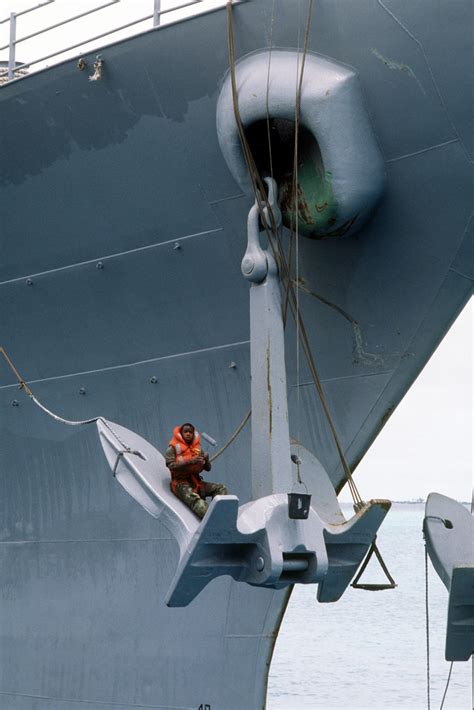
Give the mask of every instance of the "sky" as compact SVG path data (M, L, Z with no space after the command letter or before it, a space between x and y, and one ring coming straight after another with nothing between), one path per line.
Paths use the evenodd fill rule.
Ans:
M472 493L473 429L473 350L474 298L468 303L393 414L357 469L355 480L363 498L387 498L393 500L407 500L426 497L429 492L435 491L462 501L470 501ZM346 490L339 498L345 501L351 501Z
M473 396L472 377L474 308L471 300L394 413L357 469L356 482L364 499L381 498L400 500L424 498L432 489L459 500L471 501L473 448ZM153 14L154 0L121 0L120 2L80 20L18 45L17 60L26 61L37 58L135 19ZM108 0L57 0L40 9L18 18L17 33L20 37L94 7L106 4ZM0 0L0 21L10 14L37 5L45 0ZM110 41L150 28L151 19L113 36ZM75 56L93 46L84 42L81 46L62 56L37 65L38 68L70 56ZM192 8L162 17L163 22L175 20L196 10ZM8 22L0 26L0 47L8 42ZM161 0L162 9L184 4L185 0ZM201 7L210 8L223 4L223 0L206 0ZM344 501L351 500L348 491L344 490L339 498ZM9 52L2 50L0 60L6 60ZM98 46L105 41L100 40L94 44Z

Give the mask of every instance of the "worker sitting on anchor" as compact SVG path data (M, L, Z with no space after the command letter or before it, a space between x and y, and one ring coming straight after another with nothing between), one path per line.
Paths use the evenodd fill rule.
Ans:
M165 453L166 466L170 469L171 477L171 482L170 486L173 493L189 507L201 520L209 509L205 497L213 497L217 495L227 495L227 489L223 484L202 481L201 471L211 471L211 465L208 454L201 451L200 436L193 425L188 422L180 426L176 426L173 431L173 436Z

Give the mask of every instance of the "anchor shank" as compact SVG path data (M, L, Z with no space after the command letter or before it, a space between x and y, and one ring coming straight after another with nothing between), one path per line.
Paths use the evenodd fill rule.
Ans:
M250 211L248 219L248 244L242 263L242 275L251 282L250 295L251 382L252 422L252 495L254 499L291 489L291 472L284 337L280 290L277 266L271 253L260 246L259 229L259 210L255 204ZM266 179L268 187L268 200L274 215L274 220L277 224L281 217L276 203L277 187L274 180ZM267 213L264 219L269 222Z
M252 428L252 495L254 499L277 492L288 491L291 487L291 466L289 436L286 375L283 327L281 311L281 299L276 266L271 256L267 254L269 265L267 276L261 284L252 284L250 291L251 374Z

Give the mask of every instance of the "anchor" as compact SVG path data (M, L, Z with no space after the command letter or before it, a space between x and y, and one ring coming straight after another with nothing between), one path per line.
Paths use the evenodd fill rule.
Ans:
M349 521L344 518L328 474L314 455L299 444L293 442L293 462L297 459L314 494L312 505L308 507L306 498L304 514L290 515L288 495L292 482L292 449L289 433L284 334L277 264L271 253L260 245L260 211L255 203L248 214L248 242L241 266L243 277L250 282L250 310L252 433L251 455L252 501L240 506L237 496L215 496L202 522L171 493L169 486L169 473L162 455L143 438L119 425L101 419L97 423L101 442L116 479L147 512L161 521L179 543L180 555L178 565L165 600L169 607L187 606L213 578L224 575L251 585L279 589L295 583L318 584L318 602L330 602L339 599L355 574L391 505L389 501L374 500L362 505ZM262 217L270 228L269 208L273 213L273 221L278 225L282 219L277 203L277 184L267 177L268 205Z
M433 492L427 497L423 529L427 553L438 575L449 593L446 631L445 658L449 661L467 661L474 654L474 517L464 505L446 496Z

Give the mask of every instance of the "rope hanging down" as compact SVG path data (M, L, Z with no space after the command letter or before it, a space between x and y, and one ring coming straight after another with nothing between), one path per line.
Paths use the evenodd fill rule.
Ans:
M354 503L355 511L360 510L364 503L354 480L326 400L303 319L299 307L299 301L296 295L290 269L293 237L293 214L288 259L284 252L272 209L269 204L267 192L260 175L242 124L239 108L235 71L235 51L232 18L232 0L227 2L227 27L230 73L234 115L245 159L262 222L282 279L285 284L285 295L283 301L283 319L286 324L288 304L293 315L302 344L306 360L327 421L337 449L340 460ZM312 0L309 0L300 76L297 85L295 115L295 145L294 164L297 168L298 129L299 123L304 66L308 48L312 11ZM381 586L373 585L372 588L388 589L396 586L374 541L366 562L374 552L391 584ZM267 79L267 135L269 123L268 106L271 52L270 52ZM295 201L297 188L294 171L292 187ZM269 138L270 164L274 166L271 157L271 142ZM249 415L246 416L238 430L242 429ZM272 39L274 18L272 14ZM267 224L270 217L271 229Z
M426 542L424 543L425 563L425 618L426 640L426 672L427 694L427 710L430 710L431 706L430 677L430 642L429 619L429 583L428 585L429 575L428 552ZM453 667L453 661L451 661L447 679L440 707L440 710L443 710L444 705L451 678ZM428 518L436 518L444 522L450 522L436 516L425 516L424 521Z
M214 461L230 446L240 433L250 418L251 416L251 408L245 416L237 428L223 447L216 452L210 459L211 464Z
M20 384L20 390L24 390L28 397L43 411L49 416L59 422L71 426L81 426L95 423L99 421L109 430L123 449L119 456L125 453L143 456L140 452L134 450L127 446L109 424L101 415L90 419L82 420L68 420L56 414L43 405L35 396L25 381L21 376L6 352L4 348L0 346L0 353L4 358Z
M428 578L428 554L425 542L425 617L426 639L426 670L427 678L426 676L427 684L427 709L430 710L431 706L430 699L430 650L429 627L429 611Z
M454 661L451 661L447 680L443 696L440 707L440 710L443 710L444 704L449 686L452 672L453 668Z
M232 1L227 2L227 26L230 69L234 114L244 155L261 217L271 247L278 264L282 279L285 283L291 312L298 326L305 356L336 446L344 473L356 507L363 505L363 500L352 477L352 473L348 464L326 401L301 313L299 312L297 298L289 270L288 263L279 238L274 216L268 201L267 192L259 173L241 120L238 102L238 95L235 72L235 53L232 18ZM310 0L308 7L308 14L306 22L304 56L308 50L308 43L312 6L312 0ZM303 78L304 62L303 57L297 92L297 102L301 101L301 90ZM271 229L268 227L265 213L270 217ZM295 112L299 118L299 109ZM295 140L298 140L296 131Z
M115 467L116 470L119 460L119 458L125 454L134 454L142 457L141 452L132 449L124 443L119 436L112 428L104 417L99 416L84 420L69 420L56 414L50 410L38 400L31 390L14 365L4 348L0 346L0 353L3 357L14 374L20 385L19 389L24 391L27 396L43 411L49 416L59 422L71 426L81 426L96 423L100 421L112 434L123 449L118 455ZM235 431L223 447L216 452L210 459L211 462L218 458L233 442L241 432L251 415L250 409Z

